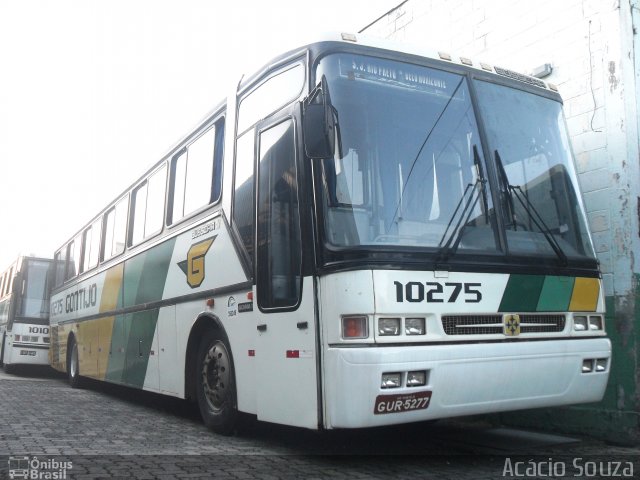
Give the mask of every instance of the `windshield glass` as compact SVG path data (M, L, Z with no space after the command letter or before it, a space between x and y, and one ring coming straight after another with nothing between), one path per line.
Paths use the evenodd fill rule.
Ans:
M322 161L322 192L325 236L328 243L336 247L387 246L407 246L426 247L445 254L468 251L494 252L498 249L491 216L493 209L476 122L469 94L469 84L464 76L415 65L352 54L335 54L324 58L319 63L316 79L326 78L331 102L337 121L336 157Z
M584 257L594 258L575 172L561 105L556 101L519 90L482 81L476 81L479 106L498 173L508 252L514 254L532 254L549 256Z
M34 260L29 260L26 275L26 286L22 300L20 315L22 317L38 319L47 319L49 314L49 287L50 277L49 273L50 267L50 263L46 261Z

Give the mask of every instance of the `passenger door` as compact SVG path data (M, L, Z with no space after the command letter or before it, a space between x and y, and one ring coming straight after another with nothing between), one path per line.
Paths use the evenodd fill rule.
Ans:
M256 230L256 286L257 306L259 310L256 314L258 339L256 343L257 415L260 420L315 429L318 424L317 362L314 291L311 277L303 283L302 254L302 242L296 158L297 127L294 118L287 116L258 127L257 143Z

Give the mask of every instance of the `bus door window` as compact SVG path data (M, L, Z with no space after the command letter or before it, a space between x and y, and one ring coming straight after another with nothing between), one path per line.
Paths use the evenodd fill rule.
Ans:
M295 307L299 302L301 291L301 250L298 187L295 157L294 127L292 120L287 120L260 133L259 179L257 204L258 212L257 245L258 250L257 279L258 302L260 307L265 309Z
M233 223L243 247L243 257L251 272L253 268L254 240L255 231L254 208L254 172L255 124L271 115L299 97L304 87L305 71L303 64L298 62L284 67L272 74L245 95L239 102L237 126L236 155L234 178L234 193L232 215Z

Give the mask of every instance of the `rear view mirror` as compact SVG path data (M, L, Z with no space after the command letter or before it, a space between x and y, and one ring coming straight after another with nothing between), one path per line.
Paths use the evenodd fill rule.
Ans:
M334 154L335 147L337 115L331 104L326 80L324 76L322 80L310 94L304 102L303 107L303 132L305 151L308 157L314 159L332 158Z

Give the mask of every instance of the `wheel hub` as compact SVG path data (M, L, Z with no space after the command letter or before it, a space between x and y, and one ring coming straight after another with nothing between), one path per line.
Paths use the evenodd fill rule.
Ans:
M210 407L214 410L220 410L224 405L227 399L227 394L229 387L229 358L228 353L224 345L218 341L212 345L206 354L203 361L201 374L202 376L202 383L206 400Z

